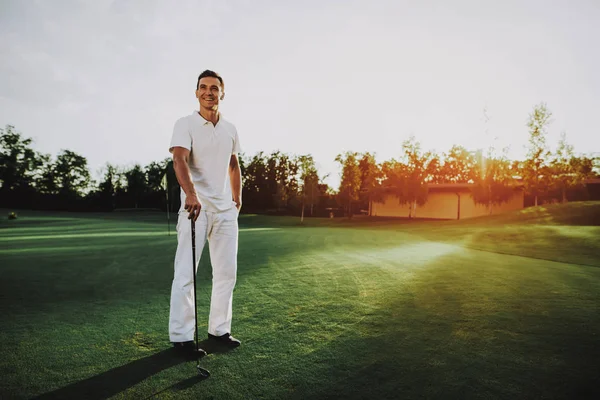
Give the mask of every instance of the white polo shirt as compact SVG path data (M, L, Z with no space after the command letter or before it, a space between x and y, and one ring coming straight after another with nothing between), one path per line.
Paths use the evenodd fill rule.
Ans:
M228 171L231 155L241 152L237 130L234 125L224 119L222 113L216 126L202 117L195 109L192 114L181 118L175 122L169 150L172 154L173 147L182 147L190 150L189 165L193 183L197 192L202 208L207 211L214 212L221 212L229 210L236 205L233 199ZM181 201L180 213L185 211L184 207L186 195L182 188L180 193Z

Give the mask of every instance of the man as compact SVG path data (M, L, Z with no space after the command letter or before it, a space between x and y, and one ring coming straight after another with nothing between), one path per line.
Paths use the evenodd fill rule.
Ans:
M197 271L204 244L208 239L213 275L213 280L208 329L208 339L232 347L240 346L240 341L231 336L232 310L232 297L237 275L238 216L241 205L241 173L237 155L240 150L238 134L234 125L224 119L219 110L219 103L224 99L224 81L216 72L206 70L198 77L195 94L199 102L199 110L176 121L169 149L173 156L173 165L181 190L181 207L179 211L177 226L177 238L178 242L174 263L174 277L171 290L169 330L170 340L175 347L194 353L195 349L193 340L195 327L193 273ZM196 261L192 267L191 220L195 222L196 232Z

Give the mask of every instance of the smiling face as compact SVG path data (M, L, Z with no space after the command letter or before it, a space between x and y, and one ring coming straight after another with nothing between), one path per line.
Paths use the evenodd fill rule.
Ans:
M224 93L220 82L218 78L214 77L204 77L199 80L198 85L196 92L196 96L200 103L201 108L204 108L210 110L218 110L219 101L222 100Z

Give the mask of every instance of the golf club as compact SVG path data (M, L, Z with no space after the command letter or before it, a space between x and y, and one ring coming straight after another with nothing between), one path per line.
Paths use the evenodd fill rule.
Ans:
M196 277L196 248L195 244L196 240L195 235L195 219L192 215L191 222L192 250L193 261L192 266L193 277L194 291L194 303L195 325L195 339L196 353L197 365L196 367L200 376L203 378L207 378L210 376L210 372L205 369L200 367L199 356L198 328L197 306Z

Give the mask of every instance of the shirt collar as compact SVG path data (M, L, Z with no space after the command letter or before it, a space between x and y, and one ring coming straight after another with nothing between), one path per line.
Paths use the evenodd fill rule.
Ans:
M207 123L209 123L210 122L203 117L202 117L198 110L194 110L193 113L195 115L200 118L201 124L204 125ZM221 112L219 112L219 121L217 122L217 126L223 119L223 113Z

